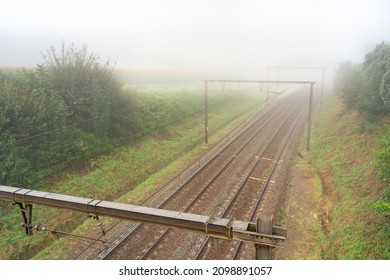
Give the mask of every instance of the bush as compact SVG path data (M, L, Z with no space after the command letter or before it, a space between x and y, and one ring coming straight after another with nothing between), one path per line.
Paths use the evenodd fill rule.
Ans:
M341 97L345 105L350 109L357 109L359 106L359 101L363 93L362 83L363 79L363 70L361 64L353 65L349 60L340 64L336 72L336 76L334 82L336 92L341 95Z
M84 131L97 133L100 136L111 136L114 132L112 128L116 121L115 117L118 113L118 107L122 103L120 97L120 91L121 85L114 75L109 61L103 62L99 56L88 52L86 44L78 49L71 44L67 49L63 41L59 54L53 46L43 54L44 62L42 66L47 71L50 89L59 95L62 99L68 113L68 121L72 123L78 123L78 127Z
M31 186L42 178L71 165L87 159L92 156L99 154L109 146L110 139L120 136L123 130L119 130L125 119L121 113L128 102L122 96L121 87L108 63L102 63L98 56L88 53L86 46L76 50L72 45L67 50L63 42L59 55L52 46L44 56L45 63L39 65L33 70L25 70L6 73L0 72L0 184L19 186L27 185Z
M349 61L341 63L337 69L334 84L336 92L341 95L343 101L348 108L357 110L366 121L376 122L380 117L387 116L390 112L390 45L386 43L381 43L372 51L367 54L363 64L353 64Z
M29 182L34 168L39 168L43 165L50 164L50 157L38 154L38 150L46 151L52 141L55 137L62 137L58 133L50 135L44 133L64 125L66 117L65 109L61 100L55 93L51 92L40 83L40 73L23 71L12 75L0 80L0 166L1 172L0 177L0 181L5 184L11 184L22 185ZM41 134L43 137L36 137Z

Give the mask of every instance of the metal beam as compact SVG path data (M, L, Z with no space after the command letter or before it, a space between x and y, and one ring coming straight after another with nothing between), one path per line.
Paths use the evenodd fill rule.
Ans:
M320 101L322 105L323 96L324 92L324 87L325 71L325 67L303 67L295 66L297 67L291 66L268 66L267 69L267 79L269 79L270 71L270 69L281 69L302 70L321 70L322 72L322 79L321 86Z
M316 70L324 69L324 67L306 67L294 66L296 67L292 66L268 66L269 69L293 69L297 70L302 69L318 69Z
M223 219L209 216L166 210L133 205L80 197L64 195L52 193L12 187L0 185L0 199L30 205L34 204L83 212L93 216L108 216L121 219L158 224L170 227L175 227L195 231L202 232L209 236L225 239L246 241L257 244L272 246L282 246L286 236L278 235L285 233L285 229L273 227L274 235L270 234L256 233L256 224L249 222L241 221L237 221L233 219Z
M214 82L233 83L262 83L281 84L312 84L316 83L315 81L303 80L302 81L298 80L221 80L217 79L219 80L205 80L205 82Z

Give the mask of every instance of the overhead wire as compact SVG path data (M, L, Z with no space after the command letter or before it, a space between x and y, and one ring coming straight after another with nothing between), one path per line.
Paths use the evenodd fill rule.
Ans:
M42 176L38 176L38 178L30 182L35 183L39 182L43 178L53 175L67 167L72 163L77 163L97 155L101 155L133 141L136 141L142 138L155 132L157 126L149 127L148 129L140 128L137 123L133 123L137 132L137 133L127 136L121 138L105 148L95 155L91 154L79 154L50 167L50 168L43 171L44 175ZM154 119L156 124L159 123L160 129L165 129L170 125L178 122L184 119L180 117L168 120L161 125L160 119L158 117L154 116L152 112L149 112L148 116ZM217 99L215 102L211 102L210 106L215 106L224 103L228 102L234 98L234 96L230 96L229 98L221 100ZM203 111L202 105L194 110L188 113L186 117L188 118L199 113ZM78 144L74 143L67 143L65 147L69 148ZM60 143L53 147L59 147L64 145ZM69 128L71 126L69 125L62 128L63 129ZM93 118L82 122L90 121L97 118ZM61 130L59 129L52 130L51 132ZM47 170L54 170L51 172ZM45 135L50 132L49 130ZM122 110L129 109L126 108ZM107 116L108 114L103 115ZM72 125L76 125L76 123Z
M2 145L0 148L2 148L21 142L29 140L49 134L55 132L60 131L64 129L88 122L104 117L106 117L110 115L115 114L128 109L129 108L124 108L124 109L117 111L113 111L85 120L67 125L54 129L40 133L21 139L13 141L13 142Z
M127 107L122 109L116 110L115 105L113 109L113 110L109 112L102 114L101 115L78 122L70 124L57 128L40 133L17 140L1 145L0 148L2 148L22 142L30 140L39 137L52 133L60 131L65 129L68 128L92 121L97 119L120 113L129 109L131 109Z

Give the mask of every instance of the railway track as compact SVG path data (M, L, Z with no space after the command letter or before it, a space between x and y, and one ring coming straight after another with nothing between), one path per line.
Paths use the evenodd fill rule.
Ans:
M263 157L270 146L268 145L264 148L253 166L246 176L244 181L240 183L238 189L234 194L233 198L227 205L220 216L225 218L231 216L237 217L237 219L242 219L252 221L262 212L258 210L265 193L269 185L273 183L272 178L280 161L282 155L293 133L292 133L299 123L303 113L307 107L303 107L299 114L299 117L295 119L294 124L289 128L288 132L284 137L278 150L275 154L272 161L267 157ZM245 255L247 249L253 254L253 246L244 248L244 242L234 242L234 245L226 243L221 246L217 246L218 254L215 254L215 248L213 253L209 246L205 246L210 243L210 238L206 238L194 259L211 258L213 254L221 258L221 256L225 256L229 259L238 259L240 255ZM255 177L264 167L259 159L262 157L266 161L270 162L269 166L267 166L268 174L263 180L259 180L259 178ZM273 136L273 140L287 122L280 126ZM253 194L249 204L247 198L250 197L246 194ZM245 208L245 212L241 210Z
M238 136L245 131L250 129L255 123L264 118L264 114L269 111L272 111L276 104L270 104L260 113L257 111L255 115L240 124L231 132L227 136L211 147L200 157L191 163L183 170L162 186L145 201L140 205L158 208L168 201L175 192L189 182L193 178L199 174L226 149L236 142ZM139 223L131 222L123 220L119 220L119 221L106 230L106 234L97 237L97 241L91 244L78 255L77 259L103 259L116 245L121 243L126 237L140 225ZM103 239L110 244L109 246L101 247L98 242Z
M285 124L283 121L281 125L275 129L268 142L262 146L250 164L246 166L246 172L238 183L233 188L229 188L229 197L223 201L223 204L218 207L217 212L214 216L225 218L233 217L239 219L249 220L249 215L244 215L249 211L253 216L256 211L251 209L256 209L265 190L270 181L273 172L278 161L278 159L271 164L269 159L264 157L267 153L275 144L277 138ZM152 258L153 254L156 256L162 255L155 251L172 251L175 243L183 233L179 233L168 235L174 229L167 229L144 254L140 259ZM199 249L194 258L191 254L185 257L198 259L205 255L207 245L210 241L210 238L206 238L202 235L198 235L199 242L196 242L194 247ZM269 165L272 166L269 175L264 184L258 197L251 195L257 193L258 186L261 179L256 177L259 171L267 170ZM198 210L193 207L189 207L184 211L194 213L203 213L199 210L203 208L200 202ZM248 206L247 199L248 195L254 198ZM192 239L183 242L194 242L194 235L186 239ZM218 255L224 255L221 251L221 246L216 250L220 253ZM287 120L291 117L293 110L287 116ZM211 193L213 188L211 184L208 189ZM222 191L220 186L217 191ZM231 243L227 242L228 248ZM201 197L197 200L202 201ZM218 256L219 260L222 257ZM162 244L168 244L163 246Z
M275 127L279 126L278 132L284 130L281 124L293 119L292 114L302 106L302 101L298 94L286 98L268 109L241 133L234 136L222 147L216 150L215 155L210 157L192 173L173 189L171 189L169 194L161 192L159 196L160 201L156 206L166 209L219 216L223 215L221 211L229 201L239 199L231 197L234 192L238 194L244 193L243 183L240 191L234 189L238 182L262 180L250 175L247 170L259 165L265 170L264 164L271 161L266 158L268 151L277 149L274 144L279 133L275 133ZM137 223L132 223L120 239L101 254L98 258L122 259L175 258L195 258L206 245L199 245L198 237L194 238L194 234L153 225L141 225ZM234 214L233 210L226 210L226 213ZM200 244L205 244L204 237ZM191 246L196 249L188 250ZM253 158L257 163L253 165ZM245 177L240 174L249 174ZM147 205L153 204L150 200ZM116 244L121 244L120 249Z

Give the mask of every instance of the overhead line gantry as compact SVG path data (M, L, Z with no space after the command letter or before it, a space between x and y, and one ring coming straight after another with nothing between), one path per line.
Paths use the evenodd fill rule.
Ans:
M309 84L310 86L309 107L308 118L308 127L307 146L306 148L308 152L310 148L311 128L312 105L313 101L313 88L316 81L304 80L249 80L231 79L227 80L221 79L211 79L207 80L204 80L204 95L205 117L205 124L204 128L205 134L205 145L208 145L209 132L208 117L209 110L208 107L208 84L211 83L239 83L237 84L244 83L267 84L299 84L304 85Z
M321 90L320 97L321 105L322 103L324 89L325 71L325 67L312 67L288 66L268 66L267 69L267 80L271 79L270 78L270 70L273 69L277 69L296 70L321 70L322 72Z

